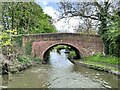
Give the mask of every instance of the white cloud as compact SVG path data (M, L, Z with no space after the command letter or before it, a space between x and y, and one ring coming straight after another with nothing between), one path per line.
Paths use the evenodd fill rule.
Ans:
M60 12L58 12L52 7L46 7L43 9L44 13L45 13L52 17L53 21L54 20L58 19L59 13Z
M73 33L75 28L79 25L79 23L80 19L78 17L74 17L70 19L71 18L64 19L60 19L62 20L57 21L59 17L60 13L52 7L50 7L46 6L46 8L45 6L43 10L44 12L45 13L52 17L53 21L53 23L57 29L59 33L60 32L72 32ZM69 20L69 24L68 22Z
M47 6L48 5L48 1L47 0L41 1L43 0L35 0L35 2L43 8Z
M43 5L45 6L49 3L47 1L43 1Z
M56 23L54 23L54 24L59 32L72 32L72 33L76 31L73 29L77 28L77 27L79 24L79 20L75 18L71 18L70 21L68 17L67 19L62 19ZM68 22L69 22L69 23L68 24Z
M44 13L45 13L52 17L53 21L53 23L58 31L59 32L74 32L74 30L79 23L79 19L77 18L72 18L69 20L69 18L66 19L62 19L58 21L60 13L61 12L59 12L54 8L51 6L47 6L49 2L47 0L41 1L43 0L36 0L37 3L42 6ZM69 21L69 23L67 22Z

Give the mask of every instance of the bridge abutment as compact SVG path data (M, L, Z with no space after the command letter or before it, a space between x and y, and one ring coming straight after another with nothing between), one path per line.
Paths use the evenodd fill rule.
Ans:
M44 59L44 55L46 51L52 47L56 46L57 45L67 45L72 47L76 49L79 54L83 57L93 55L91 54L96 53L103 52L103 45L102 41L98 35L84 35L73 33L56 33L54 34L41 34L37 35L39 34L35 35L25 35L23 39L23 45L24 45L28 42L32 42L32 52L31 52L33 56L37 56L41 58L42 59Z

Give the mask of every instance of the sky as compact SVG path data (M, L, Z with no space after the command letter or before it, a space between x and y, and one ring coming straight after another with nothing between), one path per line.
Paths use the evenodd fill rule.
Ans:
M60 32L68 32L75 33L75 29L78 28L79 24L83 25L84 24L82 20L78 17L72 17L71 19L67 18L68 19L62 19L58 21L57 21L60 15L59 8L57 4L57 2L58 4L60 0L36 0L36 1L42 8L44 12L45 13L52 17L54 26L55 26L59 33ZM70 0L72 3L72 1L75 2L94 2L95 0ZM107 1L105 0L97 0L100 4L101 3L104 1ZM109 1L113 1L115 0L111 0ZM69 20L69 24L68 22Z
M45 1L46 0L42 1L38 0L36 2L41 6L44 12L45 13L52 17L53 21L53 23L58 31L59 32L68 32L73 33L76 31L74 30L79 24L79 20L76 16L76 18L71 18L69 21L69 23L66 21L70 18L64 19L62 19L58 21L60 14L59 9L58 11L59 8L57 4L59 2L52 2L54 1L50 2L51 1L48 2L47 0Z

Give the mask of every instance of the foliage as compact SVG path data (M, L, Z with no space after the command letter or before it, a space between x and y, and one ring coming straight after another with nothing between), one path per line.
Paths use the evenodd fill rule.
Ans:
M40 62L42 60L38 57L32 57L32 60L36 62Z
M114 20L112 20L110 26L109 24L108 30L106 34L107 38L107 41L110 41L109 49L110 47L109 51L111 55L116 55L114 56L120 57L120 16L116 15L114 16Z
M21 34L22 35L13 36L12 42L13 41L15 41L15 43L18 47L22 47L22 41L23 35Z
M2 42L0 42L1 46L1 47L10 45L14 45L13 44L20 47L22 46L22 40L23 34L29 34L46 33L51 33L56 32L56 30L54 26L52 25L52 21L51 17L44 13L41 7L37 4L33 2L2 2L2 22L3 28L0 33L0 34L2 33L1 37L0 35L0 41L2 38ZM28 44L27 44L25 48L27 49L25 50L28 55L30 55L31 47L30 43ZM10 32L12 31L14 31L15 29L15 34L17 35L11 34L14 32ZM10 30L11 31L9 32L8 31L8 30Z
M117 26L120 25L120 23L119 24L114 21L114 24L109 23L112 21L113 23L113 20L109 18L113 17L115 20L116 16L115 18L114 16L114 11L118 11L117 10L116 8L120 9L120 1L115 1L111 2L111 0L107 0L106 2L106 0L99 2L100 1L90 2L73 2L67 1L69 2L64 2L64 0L59 3L59 6L62 13L61 16L61 18L72 17L78 17L86 19L85 21L83 19L83 23L84 21L85 23L88 19L87 26L93 27L97 27L98 25L98 33L103 41L104 45L104 51L106 55L113 54L117 55L115 56L120 56L120 52L119 48L120 48L119 42L120 38L119 33L120 30L116 29L120 27ZM97 21L99 22L95 25L97 26L95 26L88 23L92 23L92 20L95 24L95 21ZM111 25L110 27L109 29L109 25ZM93 30L91 29L89 28L89 30ZM120 19L119 21L116 22L120 22ZM82 33L84 33L83 31ZM89 33L88 31L87 33ZM112 49L113 48L115 49Z
M59 45L54 48L57 49L58 52L62 49L68 50L69 51L68 56L69 58L73 58L76 57L76 53L72 47L64 45Z
M59 45L54 48L58 50L64 49L67 49L68 46L63 45Z
M70 53L68 55L69 58L72 58L76 57L76 52L72 50L71 52L70 50Z
M33 2L3 2L2 5L2 22L5 30L10 29L17 29L17 34L28 34L43 33L56 32L56 30L54 26L53 26L51 21L51 17L43 13L43 11L41 7L35 3Z
M0 45L0 49L2 49L2 47L8 46L12 46L12 41L11 43L12 37L11 36L15 34L16 34L16 30L6 30L4 31L0 30L0 41L1 39ZM1 27L2 27L2 26L1 25Z
M30 63L34 61L36 62L40 62L41 61L40 58L36 57L33 57L29 55L19 55L18 57L18 61L24 64Z
M27 55L31 55L32 47L32 42L27 42L25 46L25 54Z
M115 65L120 64L120 58L118 58L113 56L107 55L109 56L105 56L100 53L98 54L96 54L92 56L86 57L84 59L85 61L96 62L102 63L113 64L117 64Z

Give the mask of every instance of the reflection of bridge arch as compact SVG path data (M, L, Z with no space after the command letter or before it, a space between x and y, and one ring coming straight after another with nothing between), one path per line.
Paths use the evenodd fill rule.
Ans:
M43 58L43 60L46 56L49 50L50 50L54 47L58 45L65 45L71 47L76 53L77 58L79 59L84 56L82 52L77 48L78 47L74 45L69 43L56 43L54 44L53 44L48 47L44 50L42 54Z

